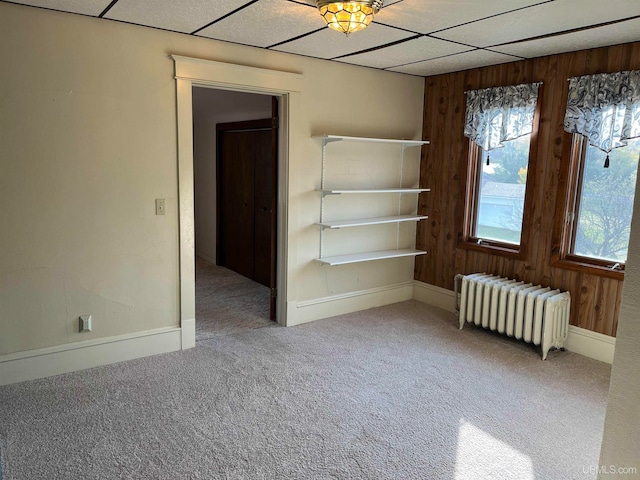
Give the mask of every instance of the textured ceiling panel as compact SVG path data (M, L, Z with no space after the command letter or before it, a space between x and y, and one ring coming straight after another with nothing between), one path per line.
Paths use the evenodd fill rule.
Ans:
M602 23L629 17L635 15L640 15L640 0L634 0L574 0L555 0L555 1L487 19L439 32L436 36L442 38L482 47L500 44Z
M397 41L414 35L399 29L379 25L374 23L364 30L353 34L348 37L341 33L325 27L321 31L281 45L274 48L275 50L314 57L328 59L357 52Z
M108 8L105 18L211 38L313 57L425 76L515 60L571 51L636 41L640 41L640 27L634 16L640 16L640 0L388 0L369 28L346 37L325 27L313 0L116 0L0 0L0 4L7 2L94 16L98 16ZM427 37L414 38L422 34L431 34Z
M168 1L164 0L119 0L104 17L106 18L186 33L190 33L246 4L248 0L217 0L213 1L191 0Z
M391 71L421 76L428 76L457 71L520 60L519 58L507 55L481 50L476 50L468 52L426 61L389 69Z
M470 48L459 44L426 37L422 37L365 53L353 55L343 58L338 59L339 61L349 63L377 68L387 68L406 64L422 60L425 60L470 50Z
M405 0L401 2L382 9L375 19L381 23L407 29L424 34L429 33L512 10L541 3L547 0L514 0L508 1L496 0Z
M262 47L267 47L312 31L322 28L326 25L319 14L317 9L284 0L271 0L267 2L257 2L229 17L218 22L199 32L198 35L221 40ZM251 28L242 28L238 25L251 25Z
M18 1L6 0L10 3L16 3L24 5L40 7L56 10L81 14L86 15L97 16L109 5L111 0L22 0Z
M535 40L498 47L494 47L492 50L528 58L540 57L569 51L582 50L590 48L603 47L620 43L640 41L640 18L589 30Z
M559 53L612 45L636 41L640 41L640 18L593 29L541 39L492 48L496 51L531 58Z

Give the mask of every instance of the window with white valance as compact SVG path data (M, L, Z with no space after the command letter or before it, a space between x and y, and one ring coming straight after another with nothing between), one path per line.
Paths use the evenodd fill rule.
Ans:
M573 135L571 156L569 160L562 235L559 258L583 266L598 268L610 275L621 272L626 262L640 150L640 71L626 71L574 77L569 79L569 89L563 129Z
M531 140L534 126L540 82L467 91L465 116L464 135L469 138L469 154L467 196L465 204L464 240L483 247L497 248L519 253L523 230L525 214L525 199Z

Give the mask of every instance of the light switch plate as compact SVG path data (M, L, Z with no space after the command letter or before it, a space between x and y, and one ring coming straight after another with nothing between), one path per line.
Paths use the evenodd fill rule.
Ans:
M156 215L165 215L165 199L156 199L155 202L156 211Z

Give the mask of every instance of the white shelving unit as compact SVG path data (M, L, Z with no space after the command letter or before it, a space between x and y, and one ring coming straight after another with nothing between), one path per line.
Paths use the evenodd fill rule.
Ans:
M352 194L361 194L384 193L416 193L427 192L431 189L413 188L396 188L394 189L357 189L353 190L337 189L318 189L324 196L329 195Z
M404 222L416 222L429 217L421 215L401 215L401 204L402 196L406 194L417 194L431 190L424 188L403 188L404 153L406 148L427 145L428 141L405 140L329 135L311 137L322 141L322 171L321 188L317 190L322 193L320 222L314 223L321 228L320 235L320 257L315 260L323 265L342 265L383 259L407 257L413 257L425 254L425 251L399 248L400 224ZM327 188L325 184L326 158L326 148L328 144L340 141L365 142L393 144L401 145L400 171L400 179L398 188L391 188L377 189L373 188L357 189L347 189ZM396 249L324 257L324 229L339 229L382 224L396 224ZM324 202L326 196L345 194L398 194L398 214L391 216L331 221L325 220L325 213Z
M342 221L336 221L316 222L315 224L323 228L337 229L362 226L392 223L398 223L410 221L417 221L428 218L427 216L409 215L399 215L395 216L391 216L370 218L346 220Z
M396 250L391 250L372 252L326 257L315 260L322 264L333 266L376 260L392 258L409 257L409 256L413 257L427 253L424 251L420 251L412 249L400 249Z

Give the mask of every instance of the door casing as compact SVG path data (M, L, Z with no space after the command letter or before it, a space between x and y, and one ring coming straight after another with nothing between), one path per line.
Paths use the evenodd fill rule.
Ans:
M303 77L299 73L286 72L171 55L175 65L176 90L177 98L178 172L179 250L179 294L181 337L182 349L195 347L195 254L193 176L193 117L192 90L193 86L278 96L280 125L278 141L278 180L277 285L278 293L276 309L278 323L287 326L288 226L289 168L289 137L291 113L296 110Z

